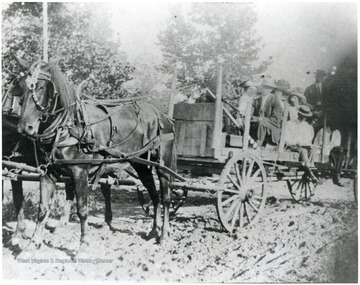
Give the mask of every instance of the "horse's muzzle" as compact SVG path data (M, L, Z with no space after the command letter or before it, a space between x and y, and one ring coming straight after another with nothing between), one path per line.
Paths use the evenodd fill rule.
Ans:
M25 122L19 122L17 129L20 134L26 134L30 136L33 136L37 134L38 126L38 124L32 124Z

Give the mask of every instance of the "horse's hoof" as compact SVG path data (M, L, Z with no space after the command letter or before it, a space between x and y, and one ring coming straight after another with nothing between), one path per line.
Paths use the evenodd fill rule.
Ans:
M160 235L159 235L158 231L153 229L153 230L150 231L146 236L146 240L148 241L154 239L158 242L159 240Z
M25 249L21 251L20 254L15 257L15 259L16 259L20 262L24 261L25 260L29 260L34 257L35 257L35 252L26 250Z
M38 252L41 247L41 243L30 242L28 245L23 248L21 252L17 257L18 258L26 259L29 258L35 257L36 254L38 254Z
M54 231L50 231L52 232L50 233L57 234L64 232L66 228L68 225L68 223L66 222L58 222L53 230Z
M12 237L11 241L11 245L15 246L20 244L20 238L18 237Z
M159 244L162 246L166 246L172 244L174 241L170 238L170 234L168 233L164 233L166 234L162 234L159 239Z

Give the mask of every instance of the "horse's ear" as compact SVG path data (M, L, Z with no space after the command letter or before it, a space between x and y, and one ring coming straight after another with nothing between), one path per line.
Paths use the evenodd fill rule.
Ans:
M20 58L15 55L14 56L14 57L21 67L27 70L30 68L30 63L27 61Z

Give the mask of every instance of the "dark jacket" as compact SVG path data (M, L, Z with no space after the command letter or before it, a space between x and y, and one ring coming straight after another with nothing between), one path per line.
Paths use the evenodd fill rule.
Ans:
M310 104L313 110L317 110L319 109L319 105L316 104L319 102L323 103L322 102L322 94L325 94L324 93L324 84L322 84L322 89L321 94L319 93L315 83L307 87L304 94L307 100L307 103Z
M261 110L262 96L258 98L253 101L253 106L252 115L255 116L268 118L269 123L274 126L278 128L280 128L282 120L282 117L283 111L279 101L278 100L274 94L270 94L265 104L264 109L261 113Z

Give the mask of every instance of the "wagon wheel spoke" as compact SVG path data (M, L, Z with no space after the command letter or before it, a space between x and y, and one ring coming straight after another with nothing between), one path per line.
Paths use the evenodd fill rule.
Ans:
M249 225L251 222L251 220L248 213L247 208L245 202L244 205L244 209L245 215L247 219Z
M255 163L255 162L256 161L252 160L248 169L248 171L246 177L246 181L249 181L253 168L253 167Z
M265 183L263 182L257 182L257 184L255 180L252 184L248 185L247 186L248 189L256 189L264 187Z
M259 175L261 171L260 167L250 178L247 182L248 182L246 186L248 187L252 187L253 183L254 183L258 182L254 179L258 178Z
M251 200L248 200L247 202L255 212L258 212L259 210L253 203Z
M305 173L304 173L302 177L299 179L294 180L293 182L289 181L287 181L287 185L289 190L292 197L296 202L300 202L309 199L312 195L313 197L314 190L316 186L308 177Z
M235 163L234 166L237 179L240 186L243 185L244 181L242 181L239 170L239 166L238 163Z
M239 194L239 190L228 189L224 189L223 192L225 192L226 194L230 193L239 195L237 194Z
M304 198L307 199L308 197L308 183L306 180L304 183L304 188L303 186L304 190Z
M234 184L236 188L240 190L240 186L236 183L235 179L229 174L228 173L228 177L233 184Z
M235 224L236 221L238 217L238 213L242 203L239 201L235 209L233 217L231 223L231 232L233 232Z
M229 221L230 216L233 211L235 208L236 206L237 208L238 203L241 203L238 201L234 201L228 210L225 217L226 220Z
M224 206L238 198L240 197L238 195L234 195L232 196L226 200L222 202L222 206Z
M250 201L253 205L259 209L259 208L261 204L264 200L264 197L261 197L257 198L253 196L250 200Z
M243 184L247 183L245 181L246 168L247 160L245 157L243 160L242 167L241 175L242 181L245 183Z
M239 216L239 228L241 229L243 226L243 221L244 215L243 211L244 205L243 203L240 203Z

